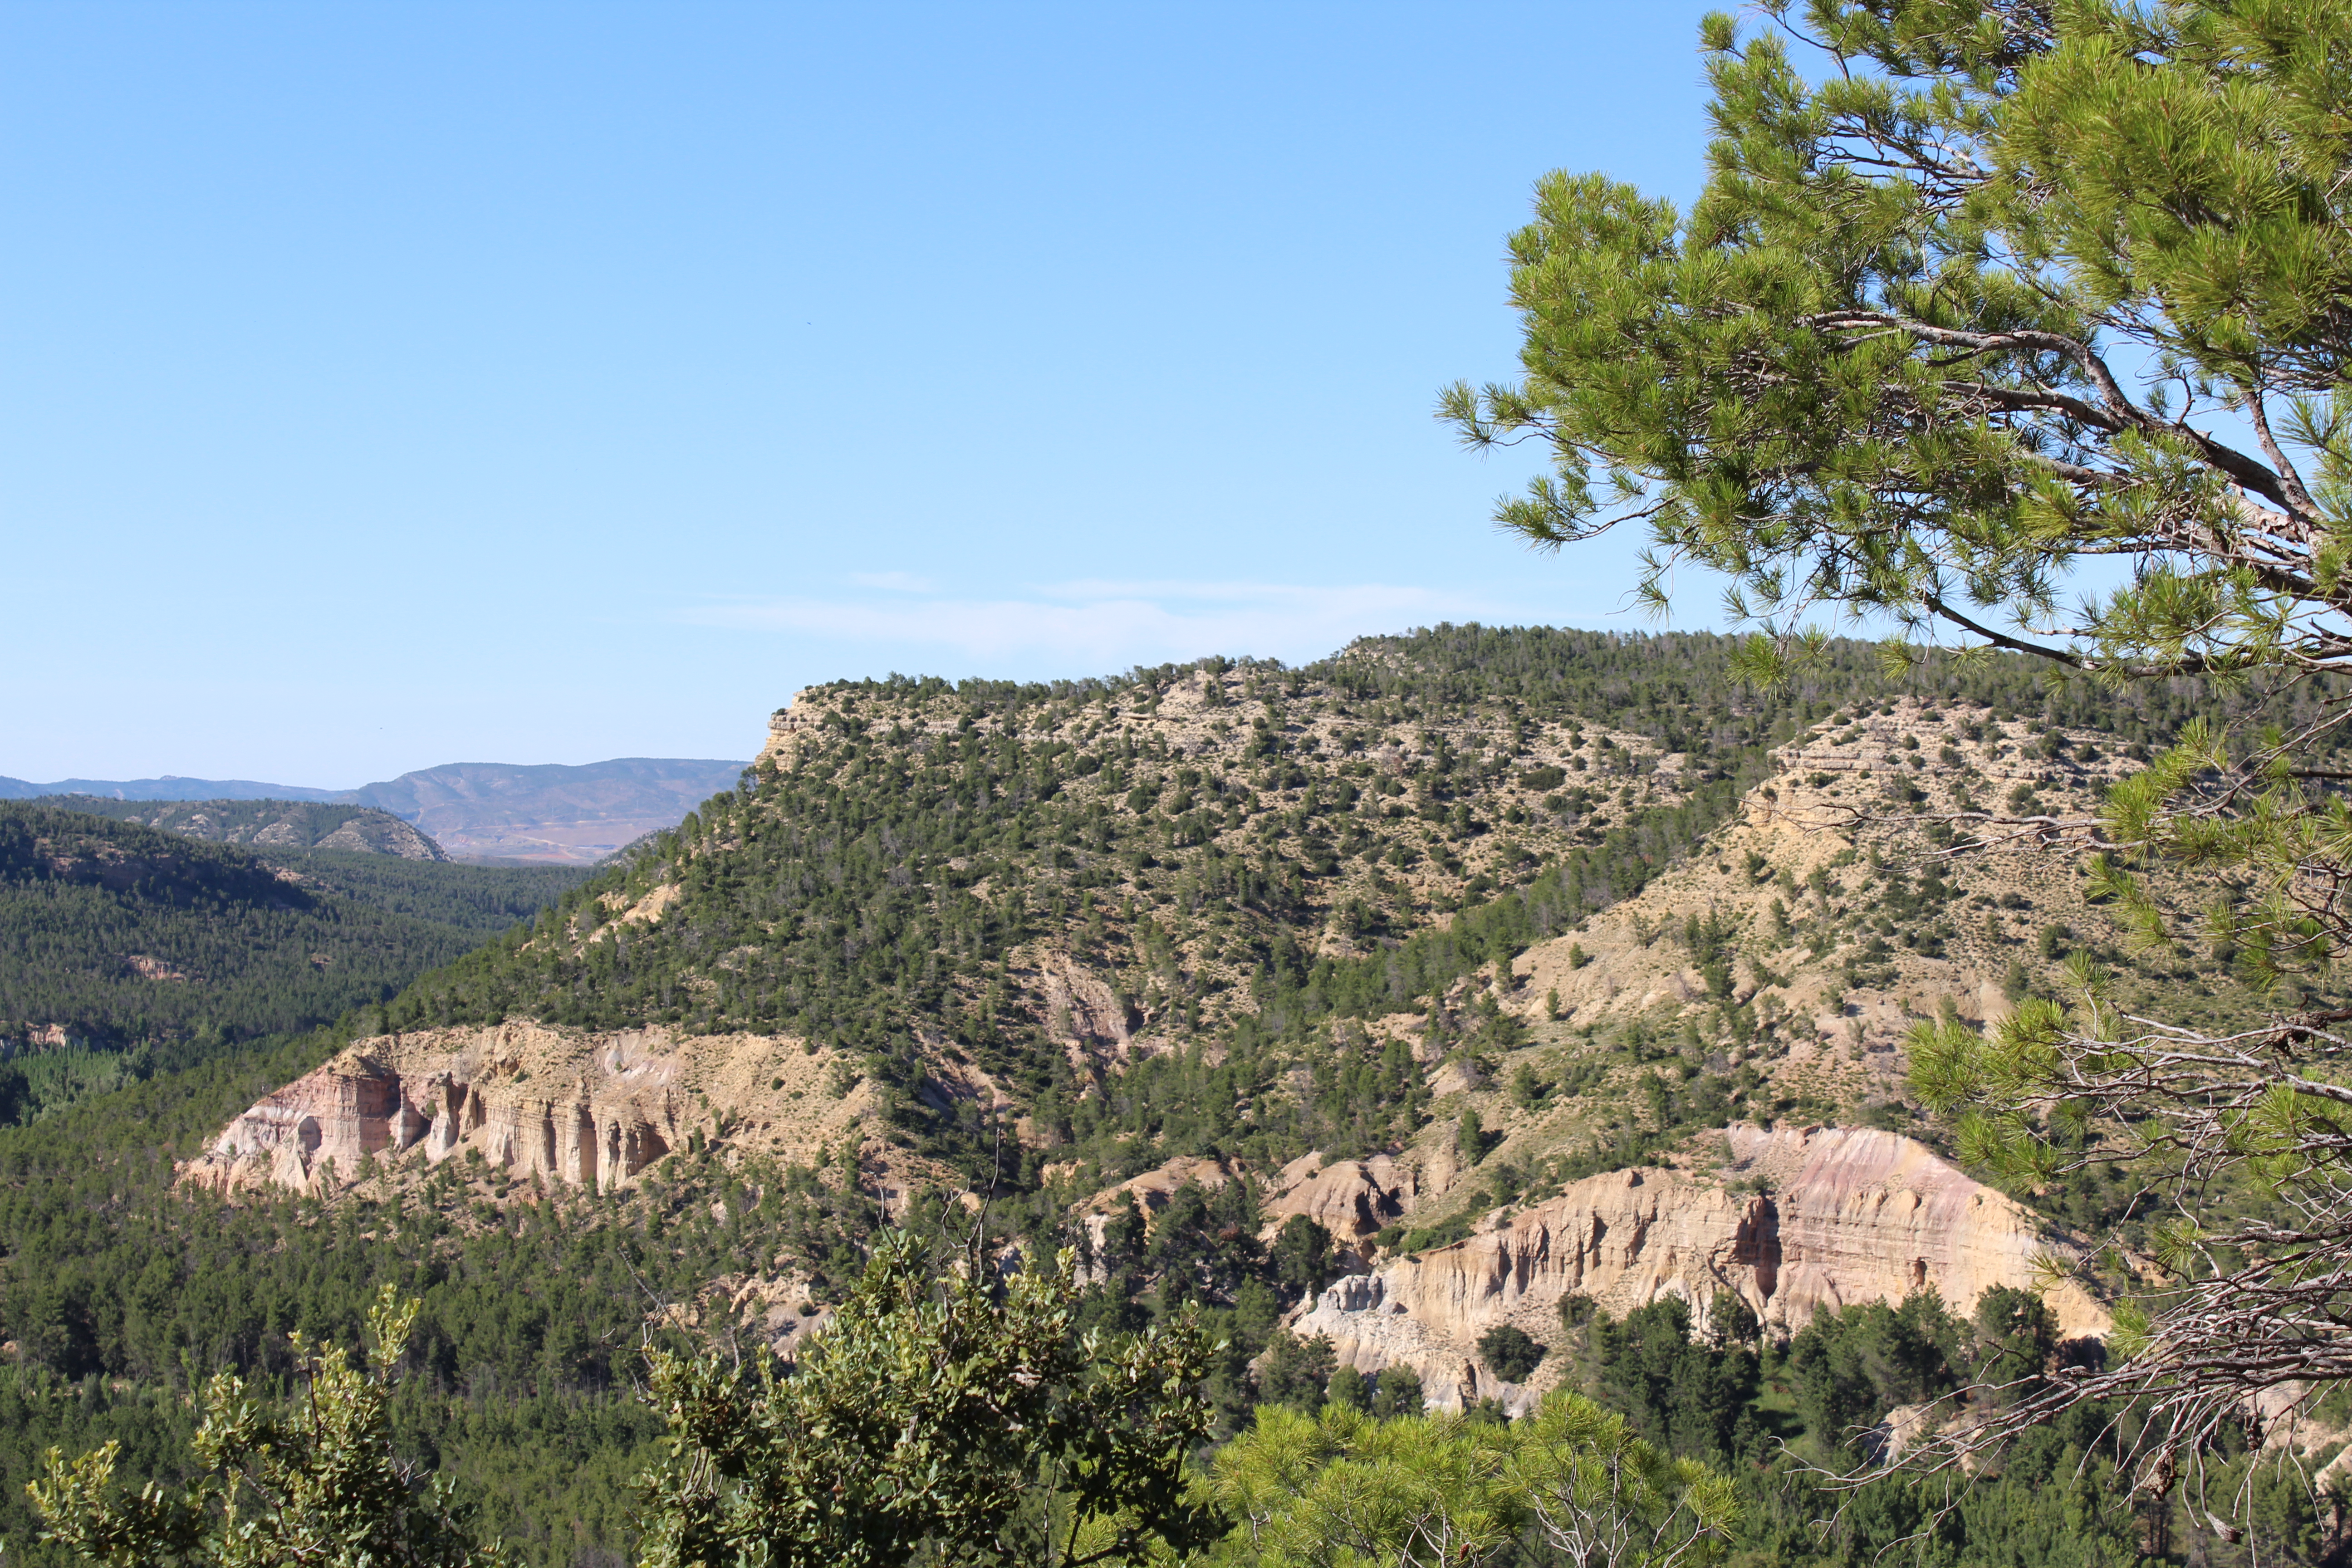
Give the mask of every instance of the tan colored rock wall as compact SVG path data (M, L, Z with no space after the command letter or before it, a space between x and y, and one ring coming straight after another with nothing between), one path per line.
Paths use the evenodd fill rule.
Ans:
M2054 1250L2030 1213L1902 1136L1871 1130L1732 1130L1730 1177L1763 1176L1770 1192L1736 1191L1723 1182L1660 1172L1617 1172L1587 1179L1482 1235L1339 1281L1292 1325L1297 1334L1328 1334L1340 1359L1368 1372L1396 1363L1413 1366L1438 1404L1491 1395L1523 1409L1557 1373L1549 1361L1528 1390L1501 1383L1478 1367L1475 1343L1489 1329L1510 1322L1546 1342L1559 1340L1559 1300L1580 1293L1618 1316L1667 1294L1691 1300L1700 1319L1719 1289L1738 1294L1767 1323L1793 1330L1822 1307L1897 1300L1917 1289L1936 1289L1955 1310L1967 1310L1989 1285L2037 1288L2037 1260ZM2104 1335L2111 1325L2104 1308L2071 1283L2045 1295L2066 1335Z
M208 1151L186 1167L183 1179L226 1191L259 1184L309 1191L355 1181L363 1160L438 1162L473 1151L512 1175L605 1190L627 1184L696 1131L716 1132L719 1105L740 1139L786 1152L812 1145L851 1109L829 1097L811 1100L822 1066L793 1041L760 1037L675 1037L657 1028L585 1036L522 1024L486 1029L451 1029L362 1040L312 1072L257 1102L225 1129Z
M1358 1266L1369 1256L1370 1238L1383 1227L1399 1219L1415 1204L1421 1174L1408 1163L1385 1155L1324 1165L1320 1154L1308 1154L1285 1167L1274 1179L1274 1195L1265 1203L1265 1236L1270 1240L1291 1215L1302 1215L1322 1226L1331 1236L1342 1267Z
M1758 1174L1775 1187L1778 1279L1769 1301L1780 1320L1801 1325L1817 1303L1832 1309L1860 1301L1896 1300L1916 1289L1933 1288L1955 1309L1967 1310L1991 1286L2032 1287L2036 1259L2054 1247L2029 1211L1943 1161L1924 1145L1893 1132L1858 1129L1765 1131L1748 1125L1728 1131L1734 1174ZM2062 1285L2046 1295L2063 1333L2104 1336L2111 1324L2105 1310L2078 1287Z
M827 710L819 705L814 689L805 689L796 693L790 707L776 711L770 720L770 736L753 763L754 768L767 763L787 772L795 764L802 752L816 739Z

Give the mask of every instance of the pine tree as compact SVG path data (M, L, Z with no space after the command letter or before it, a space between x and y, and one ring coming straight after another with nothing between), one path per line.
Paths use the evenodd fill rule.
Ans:
M1541 547L1570 545L1622 524L1650 533L1642 595L1663 608L1670 575L1689 565L1724 574L1730 614L1755 626L1743 668L1759 682L1784 682L1821 655L1817 611L1861 611L1894 621L1888 667L1906 668L1930 640L2035 656L2056 680L2118 700L2155 683L2213 677L2250 694L2242 709L2202 716L2088 822L2058 822L2021 797L2009 817L1961 813L1966 838L2107 844L2089 873L2147 950L2175 940L2137 873L2166 855L2242 882L2247 907L2216 906L2204 934L2259 984L2330 969L2352 935L2352 816L2333 738L2351 717L2352 392L2352 81L2348 0L1767 0L1770 26L1746 37L1722 15L1702 24L1716 131L1706 188L1688 212L1600 175L1550 174L1511 247L1525 374L1516 384L1448 388L1440 409L1474 447L1532 437L1549 446L1555 471L1499 507L1498 521ZM2338 1327L2352 1285L2352 1192L2335 1152L2347 1104L2344 1013L2286 1011L2272 1029L2218 1041L2118 1016L2078 953L2076 1006L2031 999L1989 1037L1944 1023L1914 1040L1915 1085L1934 1105L1961 1111L1961 1152L2034 1182L2117 1157L2178 1178L2190 1205L2161 1249L2168 1282L2127 1310L2109 1368L2061 1380L1964 1440L1983 1445L2095 1396L2143 1403L2138 1484L2158 1492L2268 1387L2352 1380L2352 1349ZM2258 1220L2195 1199L2250 1181L2280 1195ZM2106 560L2129 567L2121 586L2062 597L2074 570ZM1801 71L1790 38L1823 51Z

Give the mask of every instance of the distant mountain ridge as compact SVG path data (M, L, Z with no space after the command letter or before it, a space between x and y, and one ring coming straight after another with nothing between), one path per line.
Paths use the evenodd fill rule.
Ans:
M246 780L212 780L164 774L156 778L120 781L71 778L42 784L0 775L0 799L20 800L74 795L128 801L243 800L276 800L327 802L341 798L334 791Z
M304 801L215 799L186 802L133 801L86 795L43 796L47 805L207 840L262 849L325 849L383 855L404 859L440 861L449 858L439 846L410 823L376 807Z
M453 858L551 864L590 865L646 834L674 826L704 798L733 785L747 761L623 758L582 765L460 763L411 772L393 780L342 792L245 780L209 780L172 775L131 781L70 779L44 784L0 776L0 799L26 799L68 795L126 801L278 801L358 805L386 812L431 837Z
M702 801L733 785L749 761L626 758L578 766L459 763L415 772L334 797L389 812L428 834L456 858L558 864L592 864L646 834L674 826Z

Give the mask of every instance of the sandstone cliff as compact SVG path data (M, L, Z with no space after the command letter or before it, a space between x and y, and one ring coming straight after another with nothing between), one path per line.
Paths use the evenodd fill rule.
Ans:
M1308 1154L1283 1168L1272 1184L1276 1194L1265 1204L1269 1237L1292 1215L1302 1215L1322 1226L1333 1238L1335 1251L1343 1262L1360 1266L1369 1258L1372 1237L1383 1227L1406 1214L1415 1204L1425 1174L1408 1162L1386 1154L1324 1165L1321 1154Z
M831 711L820 689L811 688L796 692L791 705L774 711L770 720L770 735L751 764L754 768L771 765L788 772L796 764L802 753L818 739L824 721Z
M1414 1367L1433 1399L1444 1405L1490 1395L1524 1409L1557 1373L1549 1360L1527 1389L1501 1383L1479 1365L1475 1342L1489 1329L1508 1322L1548 1342L1559 1339L1558 1302L1578 1293L1617 1315L1668 1294L1692 1301L1700 1318L1719 1289L1736 1292L1769 1325L1800 1328L1817 1308L1898 1300L1916 1289L1932 1289L1963 1311L1991 1284L2038 1289L2038 1262L2048 1253L2069 1256L2021 1205L1972 1180L1913 1140L1880 1131L1731 1128L1725 1182L1660 1171L1624 1171L1591 1177L1462 1243L1391 1262L1329 1287L1292 1325L1298 1335L1329 1335L1341 1360L1367 1372L1397 1363ZM2065 1335L2104 1335L2110 1326L2106 1311L2082 1288L2066 1282L2044 1293Z
M488 1166L520 1176L607 1190L633 1184L646 1168L698 1134L746 1149L802 1155L848 1127L862 1108L859 1098L835 1100L821 1086L824 1058L805 1054L795 1040L757 1036L676 1037L658 1027L596 1035L512 1023L494 1028L447 1029L363 1040L241 1113L184 1173L184 1180L226 1191L260 1184L315 1192L358 1180L364 1163L430 1164L477 1151Z

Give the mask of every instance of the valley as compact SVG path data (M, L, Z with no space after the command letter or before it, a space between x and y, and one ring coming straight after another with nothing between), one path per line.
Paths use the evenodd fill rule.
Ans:
M169 776L130 781L70 779L45 784L0 776L0 800L37 799L225 842L335 848L496 864L589 867L646 835L672 826L707 795L731 785L743 763L685 759L624 758L586 764L456 763L418 770L350 790Z
M0 805L0 1121L29 1120L127 1081L284 1040L396 993L415 976L486 942L578 880L576 871L457 867L397 818L356 808L229 802L181 810L68 798Z

